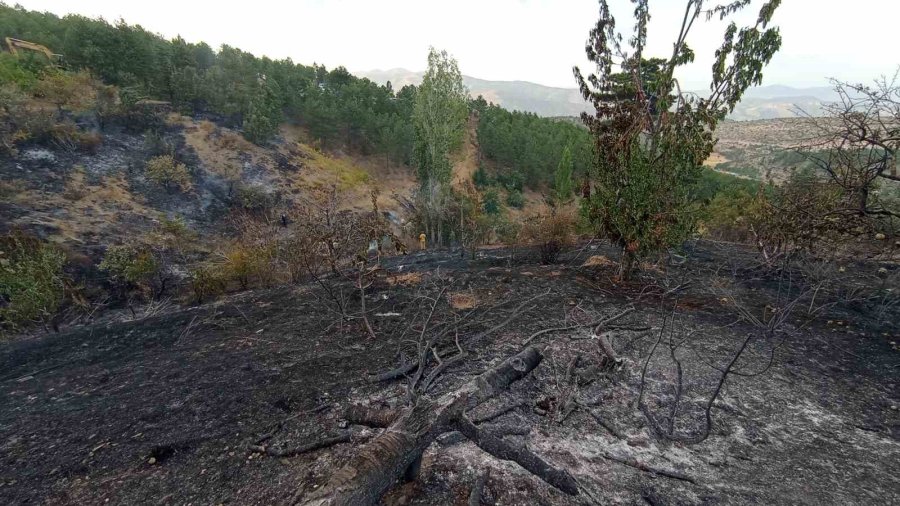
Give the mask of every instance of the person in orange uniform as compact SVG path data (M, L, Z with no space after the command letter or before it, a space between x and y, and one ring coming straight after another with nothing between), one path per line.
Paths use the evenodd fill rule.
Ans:
M421 233L419 236L419 242L420 250L423 251L426 249L426 237L425 233Z

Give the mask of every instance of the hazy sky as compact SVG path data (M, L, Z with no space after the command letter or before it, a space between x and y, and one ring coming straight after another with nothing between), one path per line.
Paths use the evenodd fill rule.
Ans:
M572 64L584 65L584 42L597 17L596 0L220 0L215 2L180 0L130 1L114 0L16 0L26 8L63 14L76 13L113 20L120 18L171 38L179 34L189 41L205 41L216 47L224 42L253 53L274 58L290 57L297 63L319 62L331 67L342 65L353 71L401 67L413 70L423 70L429 44L447 50L457 58L464 74L489 80L524 80L552 86L573 87ZM825 85L827 77L866 82L881 74L892 73L900 62L897 33L900 28L900 0L785 0L774 18L784 37L783 48L766 71L764 84L807 86ZM680 74L683 86L690 89L705 87L714 50L720 42L724 24L703 22L688 41L698 55L697 62ZM651 0L651 23L648 55L669 55L686 0ZM609 0L621 29L630 30L628 0ZM744 19L753 19L762 0L756 0Z

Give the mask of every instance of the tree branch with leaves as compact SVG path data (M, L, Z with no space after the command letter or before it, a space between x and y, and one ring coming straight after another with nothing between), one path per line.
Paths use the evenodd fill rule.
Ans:
M687 41L692 29L701 17L727 19L751 4L750 0L740 0L724 5L715 5L707 0L686 0L681 26L669 59L644 59L650 13L648 0L635 0L633 33L626 42L617 27L606 0L600 0L599 20L591 31L585 48L588 59L595 64L595 71L586 76L575 66L574 74L582 95L595 109L594 114L582 113L582 119L595 139L595 162L590 175L590 188L583 203L583 211L601 235L605 235L623 249L620 276L627 279L639 257L680 244L693 232L697 217L697 205L691 194L691 187L701 173L703 164L715 146L714 129L734 108L748 87L762 83L762 70L781 46L779 29L768 25L781 0L772 0L763 4L755 25L739 28L733 20L726 29L721 47L716 51L708 97L699 97L683 93L676 77L677 69L695 60Z

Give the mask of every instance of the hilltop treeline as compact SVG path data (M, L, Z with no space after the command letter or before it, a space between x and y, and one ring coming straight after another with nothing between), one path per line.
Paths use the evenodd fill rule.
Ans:
M351 75L343 66L328 70L324 65L300 65L288 59L276 60L256 56L225 44L217 50L204 43L190 43L179 37L169 40L140 26L71 14L63 17L0 4L0 34L39 43L64 56L69 70L86 69L104 82L118 87L121 100L126 103L144 99L166 100L182 113L219 116L229 126L242 127L247 138L256 142L266 142L276 133L279 123L288 121L305 126L325 147L342 147L358 153L383 155L390 164L412 164L415 135L411 120L417 89L408 85L399 90ZM577 170L590 162L588 135L575 126L525 113L510 112L476 99L471 105L482 109L483 126L478 129L478 137L487 158L494 160L506 171L518 172L530 187L550 183L564 146L573 143Z
M307 126L313 135L327 145L342 145L363 153L385 153L398 162L409 162L413 134L409 119L415 94L415 88L407 88L395 94L392 89L352 75L342 66L329 71L322 65L297 65L289 59L277 60L261 58L224 44L217 52L205 43L190 43L181 38L168 40L141 27L120 21L114 24L77 15L58 16L0 4L0 34L43 44L64 56L69 69L87 69L104 82L118 86L123 101L149 98L169 101L182 112L193 114L206 113L218 115L233 126L243 126L251 140L265 141L275 132L278 124L287 119Z

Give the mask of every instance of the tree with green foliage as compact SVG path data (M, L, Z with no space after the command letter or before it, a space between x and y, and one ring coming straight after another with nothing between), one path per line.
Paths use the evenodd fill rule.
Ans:
M247 114L244 119L243 128L245 138L257 144L264 144L278 131L278 127L282 120L281 101L277 83L269 80L262 75L259 79L259 84L255 94L249 105Z
M457 62L445 51L438 51L431 47L428 57L428 69L418 90L413 115L413 121L416 133L415 161L417 165L420 183L421 201L425 209L427 233L433 244L439 244L443 236L442 223L450 189L449 184L452 174L450 155L460 144L464 137L467 112L467 94Z
M470 106L479 108L477 134L480 150L484 157L494 162L505 172L519 174L524 184L535 190L543 190L545 186L551 186L564 147L569 146L573 162L573 173L585 174L591 165L593 148L590 134L584 127L567 120L540 117L534 114L516 111L511 112L493 104L483 106L473 102Z
M559 206L564 205L571 200L574 187L573 176L574 166L574 162L572 158L570 147L567 145L564 149L554 177L553 198L554 205Z
M37 82L39 75L43 68L32 68L25 64L25 60L7 53L0 52L0 83L9 84L13 84L24 90L30 90Z
M589 197L583 200L583 211L599 232L623 249L620 276L628 278L638 257L681 244L694 229L699 209L692 197L692 188L715 144L713 133L717 124L732 110L749 87L761 83L763 69L782 44L778 28L768 26L781 0L764 2L754 24L740 29L734 21L728 23L721 47L716 50L709 96L701 98L684 94L674 76L676 69L692 61L695 55L686 42L691 30L701 17L729 19L750 4L751 0L742 0L719 6L708 0L686 0L683 20L670 57L663 61L657 61L649 75L642 66L650 12L647 0L635 0L633 35L626 40L615 28L616 24L606 0L600 0L600 15L586 45L587 58L596 65L596 71L585 78L576 66L574 73L582 95L595 107L595 114L582 113L582 119L594 137L596 158L591 173L592 188ZM614 68L621 68L631 80L623 78Z

